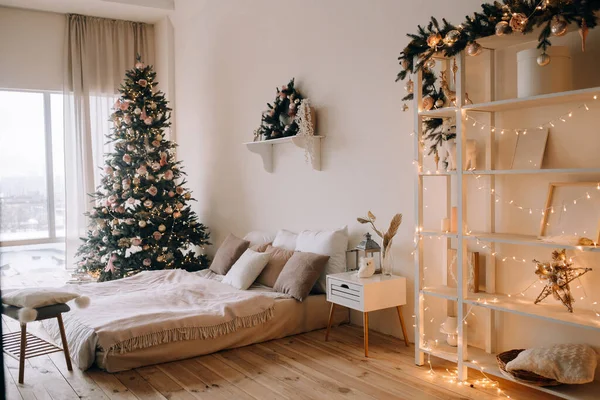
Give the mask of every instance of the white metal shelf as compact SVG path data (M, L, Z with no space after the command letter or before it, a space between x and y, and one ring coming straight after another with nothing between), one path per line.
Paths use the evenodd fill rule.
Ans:
M540 240L537 236L529 235L483 232L473 232L463 237L467 240L478 240L488 242L521 245L527 245L554 248L563 248L569 250L577 250L587 252L600 252L600 246L579 246L566 243L546 242Z
M468 111L489 112L497 112L521 109L542 107L546 106L571 103L576 102L586 102L593 103L600 95L600 87L589 88L541 95L519 98L503 100L467 105L463 106L462 110Z

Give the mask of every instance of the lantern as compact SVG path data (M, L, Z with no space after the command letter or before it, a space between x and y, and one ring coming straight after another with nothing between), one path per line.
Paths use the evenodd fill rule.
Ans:
M378 243L373 240L370 233L365 233L365 239L358 244L355 248L349 251L356 253L356 269L358 269L360 257L371 257L374 259L376 267L376 273L381 273L381 248Z

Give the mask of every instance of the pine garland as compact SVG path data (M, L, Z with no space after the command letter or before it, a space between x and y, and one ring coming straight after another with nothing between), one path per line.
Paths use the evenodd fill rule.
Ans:
M298 125L295 119L298 107L303 99L302 95L294 88L295 81L293 77L288 84L281 87L281 89L277 88L277 94L273 104L267 103L269 109L263 113L260 126L255 132L255 141L260 134L266 140L297 135L298 131Z
M466 17L465 21L459 25L454 25L442 18L442 25L433 16L427 26L417 26L417 33L407 35L411 40L398 57L402 69L398 74L396 80L404 80L409 73L424 69L424 65L434 54L439 52L448 57L454 56L462 51L471 43L482 37L490 36L495 34L495 27L497 23L510 17L514 14L523 14L528 17L523 29L523 34L530 34L535 27L544 26L538 38L538 48L545 52L551 44L551 20L558 16L563 19L569 24L576 23L580 28L593 29L597 24L596 12L600 10L600 0L551 0L547 1L533 0L503 0L503 2L486 3L481 5L482 11ZM447 44L442 41L434 47L428 46L428 37L439 34L443 39L453 29L461 33L453 44ZM415 56L418 60L415 65Z

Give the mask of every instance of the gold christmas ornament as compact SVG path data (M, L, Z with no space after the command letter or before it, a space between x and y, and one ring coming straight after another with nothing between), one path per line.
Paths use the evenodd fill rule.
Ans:
M402 107L402 111L405 112L409 109L408 105L405 103L403 103Z
M586 46L586 40L589 32L589 28L588 27L585 19L582 19L581 26L579 30L579 32L581 39L582 48L582 52L585 52Z
M166 226L162 224L160 226L159 224L158 231L161 232L165 232L166 230Z
M448 46L452 46L459 40L460 36L460 32L457 30L450 30L446 35L443 40L444 44Z
M510 24L506 21L501 21L496 24L495 28L495 32L497 36L501 36L512 33L511 32Z
M422 100L422 109L426 111L430 110L432 109L434 105L434 101L433 97L429 96L425 96Z
M570 282L578 278L593 269L589 268L572 268L572 263L568 260L565 249L559 251L557 250L552 252L552 261L543 263L533 260L536 265L536 269L535 273L541 282L545 284L543 289L534 302L534 304L538 304L547 297L552 294L555 299L561 301L572 314L573 308L572 304L574 300L570 290Z
M444 105L444 101L441 99L437 99L435 103L435 107L440 108L442 108Z
M433 33L428 37L427 42L427 43L430 48L434 48L438 46L442 40L442 38L440 33Z
M435 59L431 58L430 59L426 61L425 66L427 69L431 70L436 67L436 63Z
M562 18L558 16L554 16L550 24L551 33L555 36L562 36L566 34L568 29L568 25L566 21Z
M551 58L548 54L544 53L541 54L541 55L537 57L537 62L539 66L545 66L549 64L551 60Z
M528 19L526 15L522 13L515 13L510 20L509 24L513 31L522 33L525 30Z
M407 93L412 94L414 91L414 83L410 77L409 80L406 82L405 89Z
M466 50L467 55L472 56L477 56L481 54L483 50L483 48L480 44L475 41L473 41L467 45Z

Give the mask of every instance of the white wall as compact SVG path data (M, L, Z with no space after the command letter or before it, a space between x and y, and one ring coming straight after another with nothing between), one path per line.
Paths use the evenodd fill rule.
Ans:
M21 89L62 91L63 77L64 40L66 25L65 15L53 13L32 11L13 8L0 7L0 88L9 89Z
M400 112L404 86L393 82L398 69L396 58L409 39L404 34L415 31L417 23L426 24L432 15L458 22L479 8L480 0L455 2L428 2L312 0L301 2L267 0L179 1L174 15L178 153L184 164L202 221L211 228L214 243L218 245L229 232L241 235L250 230L333 228L349 224L354 245L368 229L354 221L371 209L385 227L394 213L404 212L404 222L394 242L395 272L409 278L409 303L403 312L410 328L413 314L413 277L414 173L411 131L413 127L412 113ZM304 154L289 144L274 148L275 173L266 173L258 156L247 151L241 143L252 140L252 132L258 125L266 103L274 98L274 87L283 84L295 76L299 90L312 101L318 112L318 133L324 135L321 172L312 171L304 162ZM569 340L600 344L589 331L503 314L498 317L500 349ZM545 167L566 166L596 165L595 147L582 151L568 147L576 132L581 143L596 138L591 114L552 132ZM499 180L507 196L514 196L524 203L542 206L548 182L526 177ZM521 290L534 279L532 264L499 263L498 291L506 293ZM443 183L433 178L426 180L426 226L437 230L445 205ZM540 216L524 216L510 207L499 209L499 230L536 234ZM535 112L519 112L499 117L508 127L535 124L562 110L554 108ZM425 245L429 279L439 279L443 241L432 240ZM394 310L373 313L371 326L380 331L401 336ZM471 184L469 224L482 224L482 215L488 197ZM435 338L445 311L445 301L427 300L433 322L428 324L428 335ZM550 252L539 248L505 246L498 249L528 259L548 259ZM500 97L514 97L516 90L514 72L503 60ZM473 318L468 328L475 342L482 344L482 317ZM473 101L486 101L482 82L473 82L467 88ZM502 160L511 154L515 138L505 136L498 142ZM585 69L593 68L595 53L590 42L597 41L598 32L590 35ZM470 76L484 77L486 72L477 69L483 58L469 59ZM600 282L600 273L594 271L587 282L588 291ZM577 87L596 86L599 82L577 79ZM564 38L576 51L577 39ZM585 62L581 54L573 52L578 63ZM577 301L579 307L589 307L589 302ZM356 314L353 321L362 323ZM535 297L535 289L527 295Z

